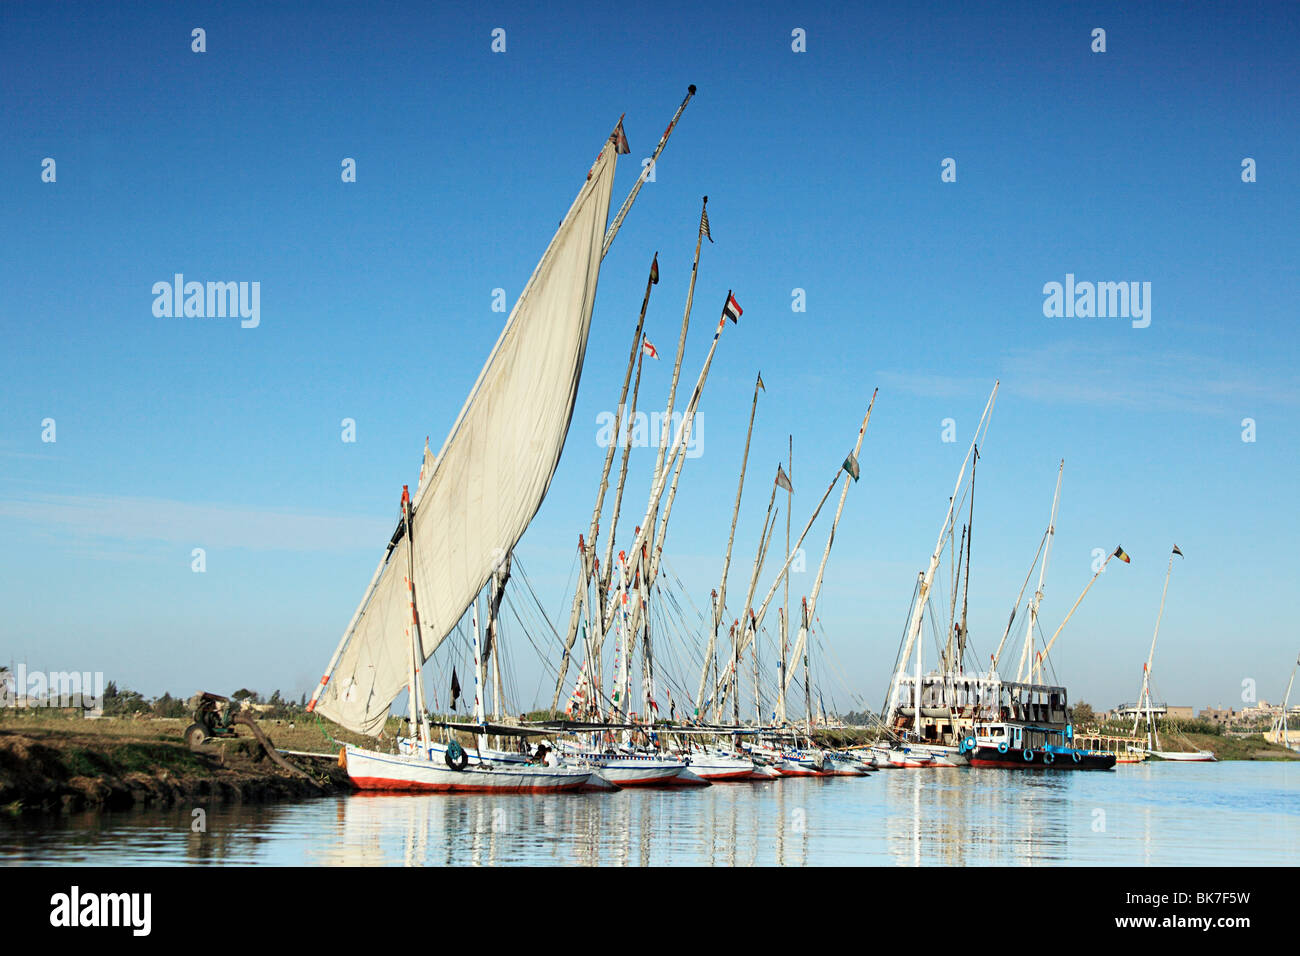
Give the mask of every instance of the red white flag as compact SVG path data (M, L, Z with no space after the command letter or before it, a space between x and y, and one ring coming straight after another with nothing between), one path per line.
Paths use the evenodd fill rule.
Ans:
M643 350L644 354L656 360L659 358L657 350L649 340L646 337L643 341Z
M743 313L743 311L733 296L729 291L728 299L724 311L724 317L730 318L733 323L738 323L738 319Z

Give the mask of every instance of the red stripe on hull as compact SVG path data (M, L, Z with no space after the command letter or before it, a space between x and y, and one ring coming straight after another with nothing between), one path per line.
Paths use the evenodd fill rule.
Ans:
M547 786L479 786L455 784L422 784L401 780L395 780L379 777L351 777L352 782L360 789L370 791L405 792L447 792L470 793L535 793L564 792L582 789L587 783L580 779L574 782Z
M726 772L722 772L715 774L710 774L702 773L696 769L691 771L706 781L722 781L743 780L750 779L753 775L753 770L748 770Z

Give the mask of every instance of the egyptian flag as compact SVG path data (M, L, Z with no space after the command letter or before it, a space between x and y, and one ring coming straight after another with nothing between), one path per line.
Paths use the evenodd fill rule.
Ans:
M1130 558L1127 554L1121 547L1118 546L1113 556L1118 558L1125 563L1131 563Z
M1173 547L1172 553L1177 555L1181 557L1184 556L1183 554L1176 544Z
M456 711L456 703L461 694L461 688L456 671L454 666L451 681L451 698L450 709Z
M643 350L644 354L658 361L659 357L657 350L649 340L648 337L643 339Z
M738 319L743 313L743 311L729 290L727 301L723 312L724 318L730 318L733 324L738 324Z
M653 259L650 271L650 280L652 284L658 284L659 280L659 268L657 262L657 252L656 252Z

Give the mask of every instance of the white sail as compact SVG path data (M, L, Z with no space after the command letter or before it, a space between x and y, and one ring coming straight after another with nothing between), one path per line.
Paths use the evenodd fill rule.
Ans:
M425 470L413 504L414 576L424 658L431 656L523 534L541 504L557 466L570 423L587 343L616 164L615 145L605 145L573 204L524 289L440 453ZM404 536L386 556L343 639L336 660L318 692L317 710L352 731L375 736L382 729L391 704L408 682L410 657L403 633L411 612L405 581L409 540Z

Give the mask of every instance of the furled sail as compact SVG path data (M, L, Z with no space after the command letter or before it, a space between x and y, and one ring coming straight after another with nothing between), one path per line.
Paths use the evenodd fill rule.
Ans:
M413 546L413 572L424 659L432 655L521 537L540 506L558 463L571 419L587 343L616 164L616 143L608 141L521 295L440 453L432 461L428 454L413 504L412 535L403 535L385 555L318 691L317 710L354 732L376 736L409 677L407 550Z

